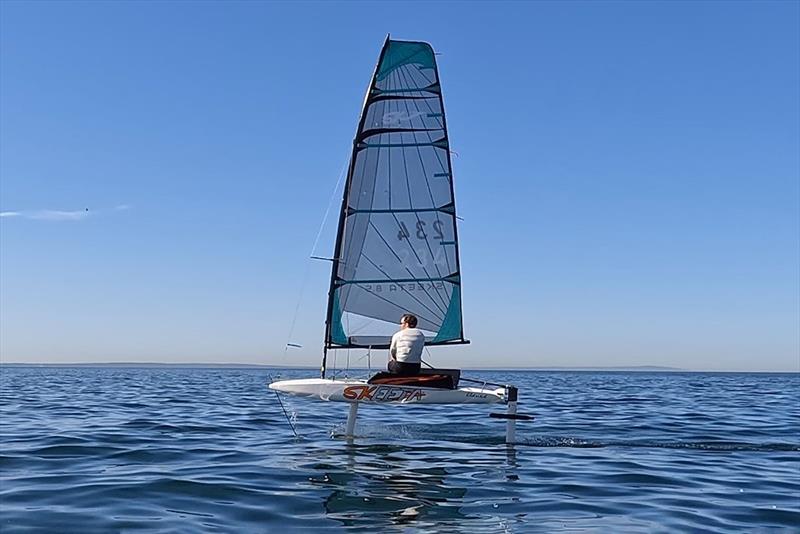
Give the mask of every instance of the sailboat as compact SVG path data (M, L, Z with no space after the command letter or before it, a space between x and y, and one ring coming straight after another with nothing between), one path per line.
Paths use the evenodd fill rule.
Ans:
M417 376L400 376L382 372L366 379L336 377L328 371L329 352L344 349L388 349L400 316L409 313L416 316L427 346L446 346L470 343L464 336L461 297L461 275L452 165L443 101L435 54L431 46L424 42L392 40L386 37L365 98L353 146L341 203L328 295L321 377L272 382L268 387L279 392L325 400L351 403L346 433L351 436L359 403L397 404L508 404L507 414L493 414L513 421L529 417L516 415L517 393L516 387L462 378L459 369L422 369ZM463 381L473 385L460 386Z

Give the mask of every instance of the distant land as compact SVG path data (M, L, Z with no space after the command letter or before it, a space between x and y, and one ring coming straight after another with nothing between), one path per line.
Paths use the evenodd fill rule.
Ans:
M192 368L203 369L260 369L269 370L282 369L319 371L319 366L252 364L230 363L169 363L147 362L110 362L88 363L36 363L4 362L0 361L0 368L143 368L188 369ZM741 371L719 370L693 370L664 366L617 366L557 367L531 366L533 367L464 367L463 371L520 371L571 372L674 372L697 373L776 373L781 374L790 373L795 374L799 371ZM353 366L349 370L358 371L368 371L366 367ZM371 370L379 370L376 366Z
M216 363L169 363L147 362L108 362L86 363L28 363L0 362L0 367L67 367L124 368L222 368L244 369L253 368L276 369L274 368L287 369L312 369L317 367L265 365L261 364Z
M256 364L218 363L168 363L146 362L115 362L93 363L26 363L0 362L1 367L83 367L106 368L217 368L240 369L313 369L318 370L319 366L295 366ZM637 371L645 372L649 371L668 372L687 372L683 369L663 366L616 366L610 367L594 366L592 367L471 367L465 370L524 371ZM350 367L354 370L366 370L366 367Z

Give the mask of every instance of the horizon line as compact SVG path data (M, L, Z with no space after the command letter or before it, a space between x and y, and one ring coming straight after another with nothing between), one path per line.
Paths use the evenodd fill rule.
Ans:
M240 363L192 362L137 362L133 361L125 362L0 362L0 367L118 367L141 368L153 367L192 368L234 368L318 370L319 366L301 365L287 365ZM461 370L484 371L591 371L674 372L709 373L800 373L800 369L796 370L726 370L714 369L694 370L667 366L640 365L636 366L525 366L503 367L465 367ZM351 367L352 370L369 370L369 367Z

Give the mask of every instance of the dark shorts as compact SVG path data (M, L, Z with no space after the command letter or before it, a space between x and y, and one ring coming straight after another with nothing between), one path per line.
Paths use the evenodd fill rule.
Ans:
M421 367L421 363L413 363L399 362L395 360L390 360L388 364L388 370L390 373L402 376L406 376L415 375L419 374Z

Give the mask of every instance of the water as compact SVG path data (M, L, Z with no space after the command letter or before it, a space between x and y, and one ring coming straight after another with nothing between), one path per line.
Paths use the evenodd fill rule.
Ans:
M247 369L3 368L0 372L0 531L119 532L128 530L258 532L394 532L707 531L798 531L800 523L800 374L717 374L681 373L477 372L469 375L521 387L521 412L536 415L536 422L518 424L520 444L508 449L503 443L504 422L486 417L496 406L361 407L355 443L341 439L347 406L285 397L286 409L295 420L300 438L295 438L274 393L264 387L273 371ZM282 378L312 375L312 371L281 371Z

